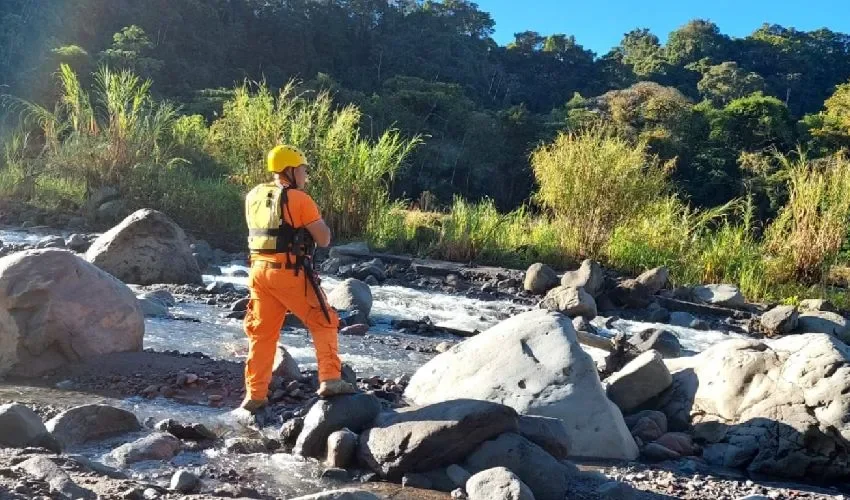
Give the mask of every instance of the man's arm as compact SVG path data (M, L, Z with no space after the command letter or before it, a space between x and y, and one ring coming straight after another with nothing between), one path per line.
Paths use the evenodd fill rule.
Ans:
M311 235L316 243L320 247L329 247L331 240L331 233L330 229L323 219L320 219L316 221L305 226L305 227Z

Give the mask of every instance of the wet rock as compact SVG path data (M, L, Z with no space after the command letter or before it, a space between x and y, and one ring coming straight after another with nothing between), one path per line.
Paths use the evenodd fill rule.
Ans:
M66 247L65 241L63 238L56 236L48 236L43 238L36 243L35 248L40 249L51 248L55 248L62 249Z
M522 416L519 420L519 424L518 433L527 439L540 446L554 457L558 459L565 459L569 454L569 447L570 439L564 422L558 419L538 416Z
M622 369L607 379L607 395L623 412L629 412L658 395L672 384L672 377L660 354L655 351L649 351L642 354L630 362Z
M570 453L578 456L632 460L638 456L638 450L618 408L605 395L593 360L581 347L570 319L562 314L536 309L511 318L437 356L417 371L404 393L407 399L418 405L427 405L439 402L463 399L504 402L523 414L546 416L562 420L570 431Z
M188 471L181 470L178 471L172 476L170 484L170 489L184 494L189 494L194 492L198 488L200 481L196 475Z
M719 306L734 308L739 308L745 306L746 302L740 291L736 286L725 284L711 284L693 287L694 296L700 301L709 304Z
M603 291L605 277L601 267L597 262L588 259L583 261L579 269L574 271L569 271L564 274L561 280L561 286L568 288L582 288L594 298L598 297Z
M691 314L686 312L678 311L671 313L670 324L681 327L690 328L693 322L697 320L697 318Z
M633 435L639 438L644 442L652 442L659 438L667 432L667 421L666 416L662 412L651 410L646 410L626 417L626 423Z
M647 321L653 323L667 323L670 319L670 311L658 305L658 304L654 302L650 304L647 310Z
M226 282L213 281L205 287L205 291L210 294L217 295L232 293L236 291L236 287L232 283Z
M342 363L341 377L343 380L352 384L357 384L357 377L356 373L352 367L346 363Z
M541 307L550 311L563 313L570 317L582 316L588 319L593 319L597 314L595 299L582 288L565 287L561 286L549 291L541 303Z
M68 251L53 249L19 252L0 259L0 331L6 332L0 338L0 376L9 373L22 376L37 376L70 362L86 361L110 352L141 351L144 328L144 316L133 292L121 282Z
M139 304L145 317L160 318L164 318L169 316L168 308L162 304L160 302L148 299L139 299Z
M536 294L544 294L558 285L559 281L556 273L552 268L545 264L539 263L535 263L530 266L526 272L523 285L524 290Z
M205 270L210 265L216 263L215 255L211 246L204 240L198 240L189 246L190 250L195 258L198 265L201 270Z
M380 497L370 492L354 489L345 489L341 490L329 491L295 498L291 500L382 500Z
M42 456L38 456L27 459L16 467L39 480L47 482L50 486L51 490L58 492L66 498L79 499L90 499L94 500L98 496L92 491L81 487L76 484L67 473L49 458Z
M370 288L368 285L357 279L349 278L344 281L333 290L327 297L330 306L340 311L350 311L357 310L358 314L353 320L354 323L359 323L368 324L368 319L372 308L373 300Z
M664 359L680 357L682 348L678 336L668 330L662 329L649 329L638 333L629 338L628 342L636 347L639 352L645 352L653 350L657 351Z
M285 422L282 426L280 432L280 441L285 445L290 446L294 446L300 433L302 432L304 424L304 419L296 417Z
M20 404L10 404L0 405L0 447L22 448L41 445L47 437L48 431L39 416L29 408Z
M380 259L374 259L367 262L353 264L339 267L338 272L343 278L354 278L365 281L370 277L378 283L386 280L386 267Z
M117 469L89 459L81 455L68 455L67 457L75 462L84 468L94 472L100 475L106 476L115 479L128 479L127 475Z
M327 447L328 451L327 455L326 464L331 467L335 467L345 469L349 468L352 463L358 443L358 435L347 429L333 432L328 438Z
M46 423L47 428L64 448L120 434L141 430L141 425L134 414L125 410L106 405L92 404L75 407L61 413Z
M86 237L80 234L71 234L65 244L66 247L71 250L78 253L83 253L90 247L90 243Z
M478 473L471 477L465 486L469 500L534 500L534 495L527 485L521 481L519 477L509 470L503 467L496 467Z
M572 480L572 469L557 460L540 447L517 434L505 433L494 440L488 441L467 458L465 466L469 471L476 473L497 467L503 467L511 471L532 490L534 497L540 500L562 500L567 496Z
M472 477L471 473L461 466L456 464L454 464L449 466L446 470L446 472L449 478L456 486L461 488L465 487L468 480Z
M273 376L280 377L285 381L298 380L300 379L301 375L300 367L293 357L282 346L278 346L273 367Z
M102 235L94 242L85 255L88 261L126 283L145 285L160 283L189 284L203 284L200 270L190 248L183 230L169 218L160 212L154 210L144 209L133 213L116 226Z
M217 439L216 434L210 430L203 424L195 423L184 425L172 419L168 419L159 422L155 425L155 429L164 432L166 432L182 440L196 441L213 440Z
M135 463L148 460L154 460L165 461L169 460L179 453L181 446L180 441L175 437L169 434L163 433L155 433L138 440L118 447L109 454L110 458L122 466L126 466Z
M294 453L305 457L324 458L326 451L327 440L331 433L346 428L356 433L361 432L372 424L381 409L381 403L376 397L366 394L354 394L319 400L311 407L304 420L304 427L298 438L295 446Z
M798 312L794 306L778 306L763 314L760 319L760 323L765 332L770 335L779 335L791 333L797 328L798 320Z
M157 290L143 293L138 296L138 298L143 299L147 299L152 300L158 302L166 307L172 307L176 305L176 301L173 295L168 291L164 289L159 289Z
M599 486L596 490L596 498L603 500L632 500L637 498L634 488L630 485L626 483L618 481L609 481Z
M836 313L825 311L810 311L799 315L797 331L804 333L822 333L834 336L846 343L850 343L850 327L847 320L842 316Z
M238 454L248 454L265 453L269 451L266 440L241 437L237 437L235 438L230 438L225 440L224 446L227 453Z
M801 311L816 311L833 312L837 312L837 310L833 304L829 301L824 299L806 299L801 301L800 306Z
M368 331L370 327L366 324L356 324L341 329L339 332L340 335L351 336L362 336L369 332Z
M232 303L229 309L234 312L242 312L246 311L250 301L250 299L246 297L238 300Z
M396 479L409 472L425 472L455 463L462 459L484 441L505 432L517 429L517 414L512 408L495 403L471 400L457 400L444 402L391 414L383 414L377 419L375 426L362 434L358 451L359 460L386 478Z

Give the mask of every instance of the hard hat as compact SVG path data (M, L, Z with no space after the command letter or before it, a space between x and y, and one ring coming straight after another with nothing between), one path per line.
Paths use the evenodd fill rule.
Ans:
M280 173L287 168L296 167L307 164L306 158L300 150L292 146L284 145L279 145L272 149L267 156L267 170L270 172Z

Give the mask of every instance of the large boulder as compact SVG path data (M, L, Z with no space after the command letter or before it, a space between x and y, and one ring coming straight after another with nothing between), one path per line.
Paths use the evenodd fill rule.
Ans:
M382 415L374 427L362 434L357 455L363 463L386 478L399 479L408 472L425 472L450 465L464 458L483 442L504 432L517 430L517 414L512 408L491 402L471 400L459 400L439 403L396 413Z
M327 442L328 438L332 433L346 428L355 433L359 433L371 425L381 410L381 403L376 397L368 394L354 394L320 400L311 407L306 416L303 423L303 428L296 442L294 453L305 457L324 458L326 454Z
M170 434L164 433L154 433L133 442L125 444L115 449L109 454L108 459L123 467L139 462L152 460L161 461L168 461L179 453L182 447L180 440Z
M19 252L0 259L0 376L7 373L24 376L38 376L69 362L86 361L101 355L115 352L140 351L143 343L144 319L141 309L132 291L118 280L68 251L53 249Z
M710 284L708 285L698 286L693 288L693 294L699 301L713 305L735 308L739 308L745 305L746 301L740 291L736 286L725 284Z
M734 339L716 345L694 357L666 360L674 379L673 387L657 400L657 406L664 411L673 430L683 430L683 424L693 424L695 433L712 445L706 448L707 455L718 460L727 460L754 472L786 477L819 479L846 478L850 470L850 347L830 335L820 334L804 334L784 337L768 344L756 340Z
M652 295L656 294L666 286L669 280L669 270L665 267L658 267L646 271L636 278L636 282L643 286L646 292Z
M837 313L826 311L809 311L799 315L797 330L803 333L825 333L837 337L846 343L850 343L850 327L846 318Z
M368 324L368 319L373 303L373 299L369 285L357 279L350 278L339 284L327 297L329 305L339 311L358 311L357 317L352 318L353 324L360 323Z
M143 209L133 213L117 225L96 239L86 253L87 260L118 278L126 283L145 285L160 283L187 284L203 284L201 272L189 246L187 238L183 230L163 213L148 209Z
M569 288L582 288L595 299L603 292L605 277L601 267L597 262L587 259L585 259L578 270L565 272L561 280L561 286Z
M638 449L623 420L622 413L605 395L593 360L581 347L570 319L563 314L536 309L509 319L435 357L415 373L405 393L408 399L420 406L458 399L475 399L495 402L513 407L520 413L558 418L564 422L571 437L570 455L631 460L638 456Z
M518 433L527 439L533 442L544 449L556 458L561 459L567 458L569 454L570 444L570 440L566 426L563 421L559 419L537 416L524 415L520 417Z
M524 290L536 294L544 294L553 288L558 285L558 277L555 271L548 265L540 263L535 263L530 266L526 272L524 280Z
M140 430L141 426L136 417L132 412L106 405L91 404L72 408L61 413L47 422L46 427L64 448L94 440L102 439L110 436Z
M630 362L619 371L606 380L607 384L607 393L610 399L624 412L628 413L658 395L672 384L672 377L661 356L657 351L647 351Z
M594 298L582 288L567 287L559 286L549 291L541 303L541 308L556 312L560 312L570 317L574 317L581 316L587 319L592 319L596 317L597 313L597 307Z
M22 448L30 446L39 446L44 442L48 432L40 417L29 408L23 405L14 403L10 404L0 405L0 447Z
M469 500L535 500L533 493L525 483L511 471L503 467L497 467L477 473L466 482L466 489Z
M760 323L765 332L769 335L779 335L791 333L797 328L799 315L795 306L782 305L784 306L778 306L764 313L760 319Z

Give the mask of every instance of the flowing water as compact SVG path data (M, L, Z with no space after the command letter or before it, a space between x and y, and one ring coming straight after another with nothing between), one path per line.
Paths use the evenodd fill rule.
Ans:
M362 376L393 377L412 373L433 356L404 348L406 343L414 343L422 338L393 330L392 323L394 319L418 319L428 316L434 324L466 330L484 330L508 316L506 311L528 309L508 301L488 301L397 286L372 286L374 302L371 316L375 324L367 337L340 337L340 357ZM187 302L178 304L170 310L173 315L193 318L198 321L148 318L146 322L145 347L157 350L177 350L183 352L201 352L215 358L240 361L244 359L247 349L240 321L224 318L227 309ZM181 404L165 399L148 400L139 398L108 400L88 394L60 390L0 385L0 398L17 400L26 403L68 406L98 401L123 407L136 413L140 420L174 418L180 421L203 423L225 435L238 433L239 429L226 409ZM237 456L222 454L216 451L182 453L176 460L176 465L189 468L215 462L238 471L250 471L263 488L283 497L319 491L323 487L317 479L318 465L285 454ZM686 351L700 352L713 344L740 335L718 331L699 331L687 328L619 320L612 324L613 329L601 329L600 334L613 336L617 330L630 333L661 326L675 333ZM302 329L285 328L280 341L304 369L315 369L316 364L309 334ZM98 443L75 450L91 458L108 462L107 452L133 436L122 436L116 439ZM0 231L0 242L33 244L42 238L60 232ZM129 471L134 475L165 483L170 469L157 464L138 464ZM223 267L224 276L203 276L206 282L229 282L238 287L246 287L246 278L231 276L235 271L248 269L239 262ZM322 285L328 292L340 283L335 278L323 277ZM606 353L595 349L587 349L596 360ZM446 336L446 340L455 342L460 339Z

